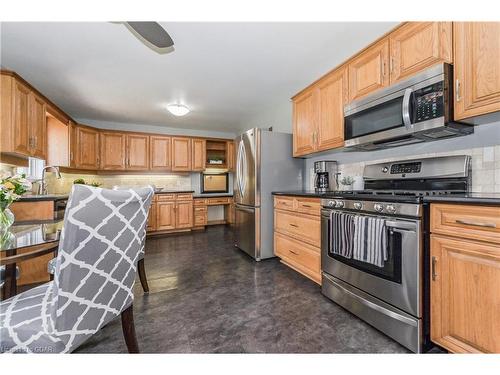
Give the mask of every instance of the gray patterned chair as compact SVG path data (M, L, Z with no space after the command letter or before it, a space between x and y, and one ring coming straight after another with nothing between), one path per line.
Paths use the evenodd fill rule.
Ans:
M114 318L121 314L123 332L129 352L139 352L133 320L133 296L132 289L136 276L138 259L143 251L147 217L153 195L153 188L116 191L80 185L74 185L66 211L63 231L58 251L54 280L22 293L0 303L0 352L49 352L62 353L71 352Z

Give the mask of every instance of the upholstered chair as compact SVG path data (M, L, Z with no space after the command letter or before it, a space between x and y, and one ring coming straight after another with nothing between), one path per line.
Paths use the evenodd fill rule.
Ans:
M117 191L80 185L74 185L67 205L53 280L47 283L17 295L0 303L0 352L43 352L64 353L73 351L110 321L121 315L123 332L129 352L139 352L133 318L133 295L132 290L137 270L137 264L143 250L148 212L153 195L153 188L122 190Z

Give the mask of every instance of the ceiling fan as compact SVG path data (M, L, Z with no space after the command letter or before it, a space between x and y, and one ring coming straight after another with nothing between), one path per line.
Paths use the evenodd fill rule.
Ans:
M144 44L153 50L161 54L171 52L173 49L174 42L170 36L160 24L156 22L147 21L145 22L124 22L124 24L129 30L135 36Z

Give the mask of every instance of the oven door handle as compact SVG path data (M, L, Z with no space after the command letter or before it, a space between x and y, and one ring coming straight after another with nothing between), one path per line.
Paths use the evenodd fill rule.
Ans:
M415 232L416 230L416 223L410 222L387 221L386 221L385 223L386 227L397 229L406 230Z
M407 88L404 93L402 104L402 116L404 125L407 130L412 130L410 129L414 126L411 122L410 115L409 110L410 112L410 103L411 95L413 91L411 88Z

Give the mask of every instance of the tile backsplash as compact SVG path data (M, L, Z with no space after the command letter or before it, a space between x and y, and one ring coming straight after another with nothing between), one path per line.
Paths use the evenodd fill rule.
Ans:
M399 160L403 160L454 155L470 155L472 160L472 186L471 190L475 192L485 192L490 193L495 192L500 193L500 146L491 146L487 147L482 147L452 151L448 151L405 156L400 156L392 158L385 158L377 160L371 160L368 162L342 163L337 167L342 176L351 176L355 178L354 190L363 188L362 181L363 169L366 164L372 164ZM312 178L313 173L310 167L309 170L308 189L313 188Z

